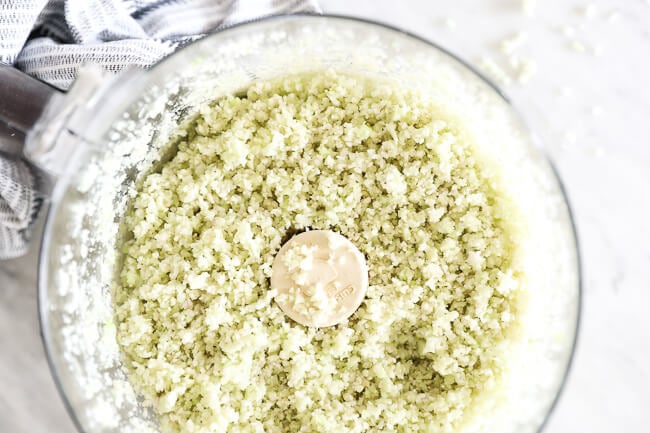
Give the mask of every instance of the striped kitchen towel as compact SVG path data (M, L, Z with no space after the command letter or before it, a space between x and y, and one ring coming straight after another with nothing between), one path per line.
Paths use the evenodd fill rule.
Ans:
M148 67L182 46L215 29L266 15L300 12L319 12L316 0L49 0L0 0L0 61L11 64L30 75L62 89L67 89L74 80L80 66L90 63L101 65L105 70L117 72L130 65ZM0 137L0 259L16 257L26 252L32 223L39 210L40 202L36 189L38 180L28 165L15 155L16 140ZM7 130L6 125L0 125L0 135Z

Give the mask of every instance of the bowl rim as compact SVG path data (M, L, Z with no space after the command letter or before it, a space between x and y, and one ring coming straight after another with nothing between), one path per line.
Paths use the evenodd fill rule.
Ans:
M272 21L303 19L336 19L369 25L395 32L424 43L452 58L493 89L500 98L509 105L528 133L535 138L534 131L522 116L520 111L500 88L484 74L462 58L433 41L394 25L368 18L342 14L300 12L265 16L244 21L212 30L202 37L186 45L152 65L150 70L154 70L165 64L179 51L188 46L199 43L205 39L236 29ZM47 279L48 254L53 226L53 210L57 208L58 203L51 203L47 207L38 256L37 283L37 301L39 330L47 362L53 381L67 413L78 433L93 433L85 431L65 391L55 364L51 338L46 327L48 312L44 303ZM543 433L566 388L570 372L574 364L583 313L583 272L581 251L573 209L565 186L554 163L541 145L539 151L548 164L557 183L566 208L576 256L576 272L577 282L575 327L573 333L573 337L564 372L554 397L536 433Z

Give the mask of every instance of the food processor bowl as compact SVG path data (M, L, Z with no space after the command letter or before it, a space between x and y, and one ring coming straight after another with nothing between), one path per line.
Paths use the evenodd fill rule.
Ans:
M482 415L467 431L525 433L538 431L552 408L564 380L574 347L580 300L579 263L570 213L558 178L513 107L494 86L467 65L438 46L390 26L349 17L312 15L292 15L267 18L224 29L185 47L147 71L132 69L112 78L97 71L79 78L69 96L50 105L28 138L27 155L59 176L54 188L42 242L39 270L39 303L42 333L52 372L71 415L81 433L158 432L156 416L132 388L116 340L116 324L113 317L111 293L120 263L120 220L143 177L172 155L180 126L191 120L201 106L220 96L238 92L256 80L325 69L388 80L445 102L445 108L465 124L485 155L497 165L529 225L524 266L529 279L528 307L523 322L523 342L512 351L512 365Z

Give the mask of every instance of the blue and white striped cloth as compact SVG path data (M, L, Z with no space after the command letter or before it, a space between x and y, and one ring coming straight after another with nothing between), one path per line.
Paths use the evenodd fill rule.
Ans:
M300 12L319 12L315 0L30 0L0 0L0 61L11 64L29 74L62 89L67 89L75 79L79 66L90 63L97 64L109 71L118 72L129 65L150 66L185 44L217 28L266 15ZM18 158L10 156L15 145L0 138L0 259L15 257L26 252L30 226L38 212L39 200L35 192L36 180L27 164Z

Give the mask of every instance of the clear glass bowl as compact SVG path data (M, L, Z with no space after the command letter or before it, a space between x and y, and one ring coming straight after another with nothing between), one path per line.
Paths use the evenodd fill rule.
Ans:
M78 106L66 122L66 145L76 149L67 159L64 174L55 187L42 242L39 273L39 303L43 340L52 371L71 416L82 433L158 431L156 418L135 393L126 378L115 337L110 293L119 259L119 221L139 179L170 154L176 126L190 118L200 105L224 94L236 92L254 80L327 68L398 81L402 85L447 101L448 109L461 118L478 139L483 151L504 167L507 179L528 220L530 238L526 265L530 281L530 307L525 319L527 340L501 389L502 404L485 416L474 431L523 433L539 431L553 407L566 376L575 344L580 302L580 275L576 241L569 209L558 178L513 108L494 86L460 60L434 44L389 26L349 17L296 15L266 18L225 29L187 46L148 71L132 70L107 80L92 93L74 101Z

